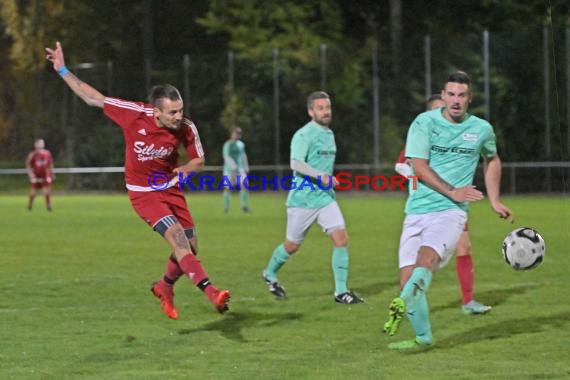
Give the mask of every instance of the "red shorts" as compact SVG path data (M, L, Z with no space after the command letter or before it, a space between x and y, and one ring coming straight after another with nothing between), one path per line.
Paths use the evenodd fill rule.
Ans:
M50 177L36 177L30 184L32 188L37 190L40 189L46 188L50 186L52 182L52 178Z
M185 230L194 227L194 223L183 193L177 186L160 191L143 192L129 191L128 193L132 206L137 214L150 226L154 228L158 221L167 216L174 215Z

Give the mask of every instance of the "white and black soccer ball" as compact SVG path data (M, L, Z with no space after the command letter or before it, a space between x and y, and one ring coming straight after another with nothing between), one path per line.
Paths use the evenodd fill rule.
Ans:
M505 261L513 268L517 270L527 270L535 268L543 262L546 248L544 240L540 234L534 229L526 227L522 227L514 230L507 235L503 242L502 251Z

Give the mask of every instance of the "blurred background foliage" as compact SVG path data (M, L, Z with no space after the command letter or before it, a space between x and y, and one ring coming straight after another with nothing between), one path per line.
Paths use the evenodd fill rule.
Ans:
M438 92L448 73L459 68L468 72L474 80L475 100L470 111L484 117L482 35L486 29L490 36L490 119L499 137L499 150L504 161L568 160L568 51L569 6L565 0L543 1L488 0L461 2L448 0L370 1L332 0L279 1L275 0L3 0L0 6L0 46L5 53L0 58L0 159L3 167L20 167L36 137L44 137L60 166L122 166L123 148L121 133L96 109L91 109L71 95L45 59L44 47L62 41L69 69L105 94L132 100L144 100L150 84L169 82L184 90L188 110L198 126L210 165L221 164L221 148L232 122L242 126L252 165L288 163L290 136L307 121L305 99L309 92L321 88L331 93L339 154L336 163L373 163L373 54L377 48L379 89L380 163L392 163L403 145L409 123L423 109L426 91L425 80L424 42L427 35L431 40L431 91ZM545 89L544 31L547 35L548 73L553 84ZM550 158L545 149L545 115L551 118ZM275 62L278 66L278 115L275 106ZM326 49L325 72L321 61L323 45ZM545 95L552 99L546 111L544 103ZM275 137L275 123L279 123L279 135Z

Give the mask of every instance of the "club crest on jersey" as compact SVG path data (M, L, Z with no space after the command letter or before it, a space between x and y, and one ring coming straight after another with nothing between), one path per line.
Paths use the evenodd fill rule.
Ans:
M174 151L173 147L166 148L162 146L157 149L154 144L147 145L142 141L136 141L134 144L134 151L137 155L137 159L140 161L144 161L151 160L155 158L164 158L170 155Z
M462 135L462 139L465 141L477 141L477 137L479 137L475 134L469 133L465 133Z

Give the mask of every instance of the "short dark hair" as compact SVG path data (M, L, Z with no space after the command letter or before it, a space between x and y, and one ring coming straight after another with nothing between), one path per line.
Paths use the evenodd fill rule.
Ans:
M310 94L307 99L307 108L310 109L312 108L313 104L316 99L330 99L330 97L326 92L322 91L315 91Z
M177 88L169 84L163 84L159 85L156 85L151 88L148 98L149 103L162 110L163 99L167 98L170 100L175 101L182 100L180 93Z
M447 83L456 83L465 84L469 87L471 87L471 80L468 74L462 71L456 71L449 76L444 84L444 88Z
M442 100L441 94L433 94L427 99L426 104L426 109L431 109L432 104L436 101L441 100Z

